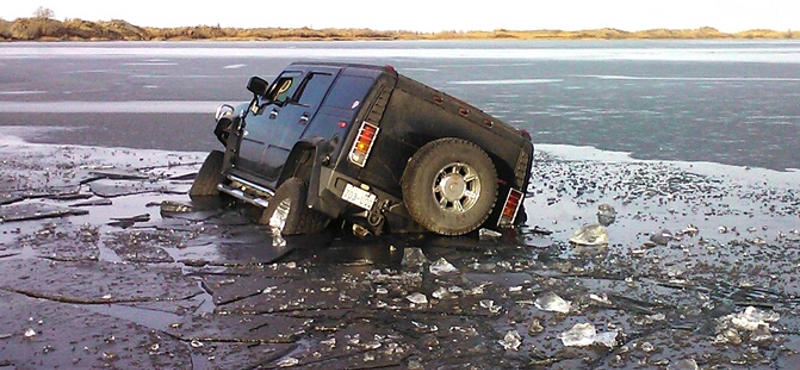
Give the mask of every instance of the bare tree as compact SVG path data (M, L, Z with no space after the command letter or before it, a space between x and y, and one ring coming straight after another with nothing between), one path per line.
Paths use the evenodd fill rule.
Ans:
M45 19L49 18L53 18L55 17L55 13L52 9L39 6L33 14L35 18L41 18Z

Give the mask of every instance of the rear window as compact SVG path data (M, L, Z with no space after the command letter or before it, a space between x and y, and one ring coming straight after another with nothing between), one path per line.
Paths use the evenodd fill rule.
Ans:
M342 75L334 85L325 101L324 105L344 109L354 109L360 106L369 90L374 83L373 79L365 77Z

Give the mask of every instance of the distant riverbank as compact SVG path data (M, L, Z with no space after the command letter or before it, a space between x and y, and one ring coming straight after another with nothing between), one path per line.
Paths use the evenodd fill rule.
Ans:
M554 30L510 30L500 29L492 31L447 31L427 33L400 30L394 31L381 31L366 29L256 28L252 29L230 28L203 25L190 27L168 28L139 27L122 20L100 21L89 21L78 19L57 20L43 17L21 18L11 21L0 19L0 41L151 41L210 40L233 41L268 40L453 40L461 39L468 40L594 40L617 39L676 39L680 40L703 39L800 39L800 31L782 31L758 29L732 33L725 33L710 27L694 29L653 29L633 32L610 28L572 31Z

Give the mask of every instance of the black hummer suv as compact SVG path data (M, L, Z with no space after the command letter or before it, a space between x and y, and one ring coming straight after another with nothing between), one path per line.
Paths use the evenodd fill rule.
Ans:
M446 235L463 235L482 227L493 229L513 227L522 204L533 160L533 146L529 134L508 125L467 103L398 73L391 67L341 63L297 62L288 66L271 84L258 77L251 77L246 88L253 93L252 101L237 106L223 105L217 109L215 134L226 150L212 151L201 168L190 190L191 197L225 194L264 208L260 220L285 235L313 233L322 230L332 219L340 220L358 235L380 234L386 232L430 232Z

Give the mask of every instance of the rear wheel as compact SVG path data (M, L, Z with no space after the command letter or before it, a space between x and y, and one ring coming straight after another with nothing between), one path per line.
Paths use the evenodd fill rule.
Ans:
M288 235L309 234L318 232L324 229L330 220L327 216L315 210L308 208L305 203L307 192L307 187L305 183L302 179L296 177L292 177L283 182L276 191L274 196L270 199L268 207L264 211L259 221L262 224L266 224L282 235Z
M410 160L402 177L402 189L405 205L414 220L429 231L444 235L463 235L475 230L488 218L496 202L498 189L496 168L487 153L471 141L454 138L444 138L425 144Z
M215 196L219 195L218 184L223 181L222 169L224 153L217 150L213 150L208 155L200 169L190 189L189 194L191 198L207 196Z

